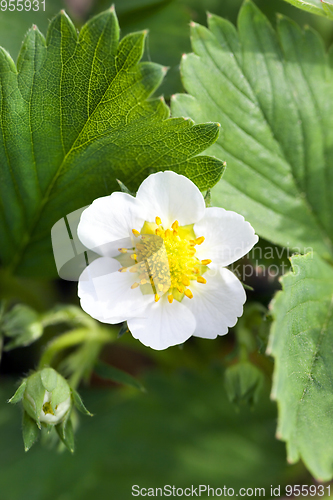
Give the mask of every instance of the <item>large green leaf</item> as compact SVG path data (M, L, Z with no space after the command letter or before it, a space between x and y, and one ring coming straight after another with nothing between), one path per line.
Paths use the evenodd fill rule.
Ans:
M209 151L227 162L226 174L212 193L212 203L242 213L252 224L259 235L281 245L301 249L311 247L323 256L333 255L333 227L331 213L333 198L333 99L332 70L321 39L309 28L303 32L293 21L280 17L277 35L265 17L252 2L246 1L241 10L238 22L238 31L227 21L216 16L208 16L209 29L192 23L192 45L194 53L183 57L181 69L184 86L191 95L176 95L172 103L173 115L188 116L199 122L207 119L219 121L222 125L219 139Z
M140 63L146 32L139 32L126 36L119 43L119 27L113 7L88 22L82 29L79 35L67 15L62 11L50 24L46 40L35 26L28 33L23 43L16 67L6 51L0 50L0 223L1 259L12 271L24 275L50 277L56 274L51 248L50 229L55 222L67 214L118 188L116 177L124 182L131 190L135 190L146 176L153 171L171 169L188 176L203 190L215 184L222 173L222 161L206 156L195 156L215 141L218 134L218 124L194 125L191 120L169 119L169 110L162 99L148 99L162 81L165 71L164 67L148 62Z
M275 358L275 369L272 396L278 401L279 411L278 437L286 441L289 459L292 463L301 458L316 478L329 481L333 476L333 434L332 419L333 397L333 353L332 349L333 335L333 268L315 255L309 254L303 256L293 256L292 261L293 271L282 278L283 290L278 293L272 304L274 320L268 349Z
M318 15L330 17L328 18L333 19L333 2L329 0L284 0L289 3L301 9Z

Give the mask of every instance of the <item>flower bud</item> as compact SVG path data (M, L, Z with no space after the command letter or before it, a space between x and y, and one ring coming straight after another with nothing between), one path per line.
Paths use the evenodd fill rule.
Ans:
M31 418L35 420L39 428L41 422L52 425L56 425L63 421L71 409L72 405L71 390L66 380L52 368L45 368L42 370L34 373L27 378L22 400L24 409Z

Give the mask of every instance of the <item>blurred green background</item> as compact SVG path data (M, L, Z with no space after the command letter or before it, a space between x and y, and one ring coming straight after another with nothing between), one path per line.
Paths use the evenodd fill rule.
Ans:
M233 489L262 487L266 489L266 498L270 498L270 488L290 484L311 484L312 480L301 463L291 467L286 463L285 446L275 438L277 411L269 396L272 363L264 354L266 338L243 322L228 336L215 341L192 339L182 348L174 347L164 352L154 352L141 346L127 334L103 352L105 360L139 377L147 388L146 394L105 383L95 376L81 391L87 406L95 416L82 418L76 437L77 449L73 457L67 452L59 453L36 444L28 454L24 454L20 426L20 410L4 403L14 392L17 380L35 367L42 344L55 332L51 331L36 345L4 354L0 372L0 500L77 500L109 498L124 500L132 498L131 488L135 483L141 487L161 487L168 485L184 488L204 484L216 488L226 486ZM145 58L171 67L159 92L167 97L182 90L179 74L179 62L182 53L190 51L189 20L206 24L206 10L225 17L235 23L242 0L116 0L115 4L123 34L149 28ZM74 1L46 0L46 11L18 13L0 10L0 43L16 60L25 31L35 23L45 35L48 22L59 9L66 8L78 28L92 15L110 6L107 1ZM257 404L251 409L246 404L237 409L228 399L224 383L224 371L237 357L235 337L252 336L256 346L251 359L265 374L265 387ZM43 311L58 302L78 304L75 285L65 282L47 283L25 282L20 283L19 299ZM267 14L274 24L277 11L290 16L301 25L310 24L321 33L328 47L332 42L333 24L325 19L302 12L279 0L256 0L256 4ZM250 284L256 289L248 294L250 301L258 301L267 306L279 284L264 278ZM10 283L5 291L11 296Z

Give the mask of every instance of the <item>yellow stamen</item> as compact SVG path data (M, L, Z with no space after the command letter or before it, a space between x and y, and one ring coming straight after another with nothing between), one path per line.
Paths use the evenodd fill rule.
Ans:
M118 269L118 272L126 272L127 270L127 268L126 267L122 267Z
M119 248L118 251L125 254L126 252L127 254L127 249L125 248Z
M154 294L155 301L158 302L163 294L167 295L169 304L175 300L182 301L184 294L191 299L193 294L189 287L193 279L200 283L206 283L206 279L201 276L205 271L204 266L211 263L210 258L200 261L196 255L196 245L202 244L205 239L203 236L196 237L192 225L180 226L176 219L168 229L164 230L161 218L157 215L153 222L145 222L140 233L135 229L131 230L135 236L140 236L133 249L118 249L122 253L129 253L134 265L123 269L133 273L137 273L136 282L132 284L133 289L150 283ZM146 288L141 291L147 293ZM155 238L156 234L160 238Z

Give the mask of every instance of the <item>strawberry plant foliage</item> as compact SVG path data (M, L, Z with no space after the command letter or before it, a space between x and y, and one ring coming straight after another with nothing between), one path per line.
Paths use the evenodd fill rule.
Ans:
M53 224L65 215L118 188L117 177L133 191L151 171L170 169L186 175L204 190L217 183L223 169L222 161L206 156L196 156L214 142L218 134L218 125L213 123L195 125L189 120L169 118L169 111L162 98L149 98L163 80L166 68L150 62L140 63L146 32L129 34L119 42L119 27L115 13L112 8L88 21L78 34L68 16L63 11L51 21L45 40L35 25L28 33L23 43L16 66L5 49L0 49L0 220L1 260L4 265L18 275L53 277L56 273L51 247L50 231Z
M276 33L265 17L251 1L245 1L239 15L238 30L226 20L213 15L208 16L208 29L192 22L192 53L183 57L181 68L183 83L189 94L175 95L172 101L172 110L175 116L187 116L199 122L209 118L221 122L221 132L217 141L208 151L227 162L227 169L222 181L212 191L212 204L242 213L251 223L259 235L282 246L294 248L301 252L313 250L310 254L292 259L295 271L283 279L284 291L279 292L273 307L274 322L270 340L270 349L275 361L273 396L278 402L279 410L278 436L287 442L289 461L294 462L301 458L316 478L328 480L333 478L332 389L332 358L333 326L332 318L333 248L333 221L332 217L333 189L333 109L332 60L319 36L310 29L301 30L295 23L283 17L279 18Z
M333 380L332 340L333 328L333 268L315 255L308 254L304 256L296 256L292 258L293 272L283 277L283 292L278 292L272 304L272 309L275 319L270 338L269 350L275 359L275 370L272 395L278 401L280 412L277 435L287 442L288 457L291 462L295 462L301 457L306 465L316 477L322 480L331 480L333 472L332 462L333 452L332 408L333 404L332 386Z
M192 23L192 45L194 52L183 58L181 69L184 86L190 95L176 95L172 102L172 112L178 116L188 116L199 122L209 117L221 123L221 134L209 151L227 162L227 169L222 181L212 191L212 203L242 213L259 235L275 243L297 249L312 248L325 257L333 255L333 224L331 213L333 198L333 171L330 167L333 161L333 98L332 71L329 58L321 39L312 29L301 30L295 23L281 16L276 34L266 18L252 2L246 1L239 13L238 32L230 22L213 15L208 17L209 29Z

